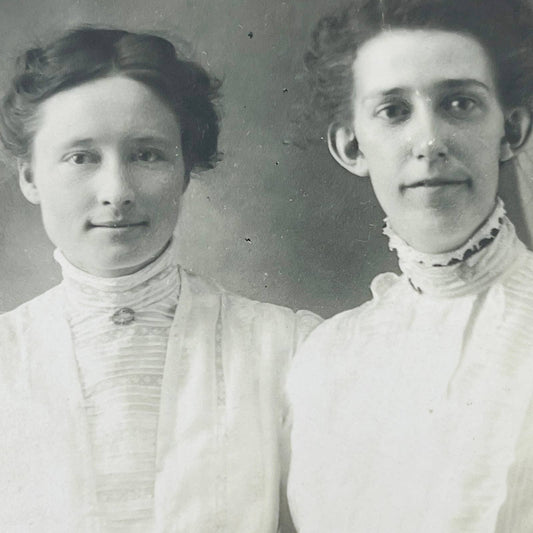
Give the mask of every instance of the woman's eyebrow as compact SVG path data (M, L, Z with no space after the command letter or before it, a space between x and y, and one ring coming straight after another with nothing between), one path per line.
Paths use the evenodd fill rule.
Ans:
M480 88L487 92L491 92L491 88L485 83L477 79L470 78L458 79L447 79L437 83L437 87L444 89L452 89L472 87L476 88Z
M474 78L459 78L455 79L446 79L436 82L434 86L435 87L440 90L447 90L471 88L479 88L487 92L491 92L491 88L486 83ZM364 96L362 100L364 102L371 100L392 96L403 96L409 92L413 92L412 88L399 86L384 90L380 90L378 89Z
M153 135L142 135L140 136L131 136L128 140L133 142L144 143L155 143L163 145L174 146L175 143L171 141L167 138L163 136Z
M86 137L88 138L75 138L68 141L62 144L61 144L60 148L64 150L67 149L80 146L85 147L91 146L94 142L93 138Z
M382 90L377 90L373 91L365 96L362 100L364 102L378 98L381 98L391 96L400 96L404 95L410 91L407 87L395 87L390 89Z
M174 143L165 137L156 135L133 135L126 138L126 142L131 143L152 143L164 146L169 146L174 147ZM81 137L69 140L59 146L62 151L76 147L89 147L94 145L96 141L91 137Z

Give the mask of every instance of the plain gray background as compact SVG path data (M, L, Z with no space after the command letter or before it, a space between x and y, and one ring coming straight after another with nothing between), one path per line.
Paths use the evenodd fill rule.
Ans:
M177 234L182 265L217 280L228 289L253 298L298 308L307 308L326 316L362 303L370 297L369 282L379 272L396 269L395 257L389 252L381 232L383 216L367 180L355 178L337 166L328 153L325 141L310 146L298 141L302 131L292 124L302 97L303 56L312 27L322 13L338 3L331 0L284 1L278 0L31 0L1 1L0 27L2 46L0 54L0 88L5 88L16 55L40 39L45 40L70 27L85 23L158 33L175 41L182 39L191 42L193 56L213 74L224 79L220 146L225 158L216 169L193 179L186 195ZM60 273L51 256L53 249L41 227L39 209L26 203L19 191L13 168L5 164L0 169L0 311L6 311L59 282ZM527 178L520 183L523 209L518 205L518 183L512 172L506 172L502 194L523 239L529 241L527 226L531 227L533 190Z

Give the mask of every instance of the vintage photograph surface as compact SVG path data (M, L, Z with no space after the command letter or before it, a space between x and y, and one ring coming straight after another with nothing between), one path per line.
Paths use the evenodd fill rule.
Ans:
M533 531L533 145L533 5L530 0L244 0L41 0L1 1L0 111L0 532L380 533L524 533Z

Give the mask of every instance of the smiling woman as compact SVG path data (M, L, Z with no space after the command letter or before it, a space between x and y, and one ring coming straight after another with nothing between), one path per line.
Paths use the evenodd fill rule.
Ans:
M285 416L283 381L294 347L319 320L313 315L243 299L182 269L175 261L173 233L191 170L213 166L217 153L218 119L213 102L218 86L199 65L179 57L171 43L158 37L107 29L83 28L66 34L43 48L29 50L19 59L19 69L1 106L0 133L5 146L17 157L21 191L30 202L39 205L47 234L56 247L55 257L63 272L63 283L0 318L0 494L0 530L47 532L118 532L273 533L291 523L283 511Z
M72 264L81 269L99 276L112 277L131 274L156 258L167 245L177 222L180 200L186 186L185 167L181 145L180 124L168 104L156 97L148 87L130 78L116 75L92 81L56 94L44 101L39 110L39 127L33 140L31 158L20 162L21 188L27 199L40 205L45 228L50 238Z
M533 16L529 4L520 0L352 0L344 9L320 20L307 61L319 100L329 118L329 149L335 160L353 175L370 179L377 198L387 215L385 230L390 248L398 253L402 275L382 274L371 283L373 299L361 307L339 314L318 327L301 347L289 380L294 417L289 499L297 528L303 533L331 531L338 533L394 532L483 533L526 533L533 530L532 481L533 447L533 256L518 239L497 192L502 165L512 163L531 132L533 81Z
M358 52L358 58L354 65L354 134L357 139L361 155L353 160L343 152L344 131L333 126L331 133L339 150L334 152L339 162L359 175L370 176L374 191L392 226L412 246L422 252L439 253L453 250L463 244L486 219L494 207L499 175L499 162L506 145L501 142L504 135L504 112L500 104L490 61L479 42L470 36L435 30L399 30L388 32L365 43Z

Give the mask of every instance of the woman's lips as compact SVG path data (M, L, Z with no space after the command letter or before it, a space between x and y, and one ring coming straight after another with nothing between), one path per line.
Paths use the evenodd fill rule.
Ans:
M406 185L401 186L404 189L429 188L435 188L449 186L453 186L466 185L470 183L470 180L466 179L461 179L445 178L438 177L434 178L429 178L418 180Z
M117 229L134 227L147 225L145 221L138 222L116 221L107 221L105 222L90 222L90 226L99 228L112 229Z
M133 234L148 226L147 222L138 222L130 221L132 222L119 221L121 222L113 221L106 221L102 222L91 222L88 229L104 234L111 235L116 235Z

